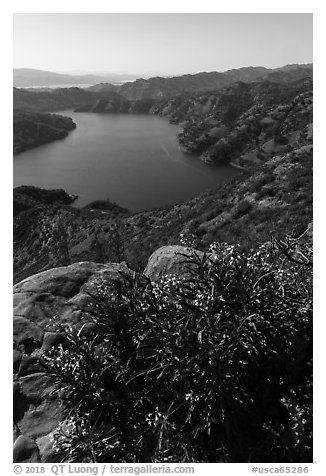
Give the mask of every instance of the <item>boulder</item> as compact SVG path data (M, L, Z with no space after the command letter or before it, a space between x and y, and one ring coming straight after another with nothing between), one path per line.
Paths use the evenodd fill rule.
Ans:
M111 282L121 278L121 273L131 272L125 264L104 264L88 262L82 262L63 267L51 269L29 277L14 286L14 319L18 319L17 326L20 339L22 334L24 338L33 336L42 342L45 329L49 329L50 320L54 317L59 317L61 321L73 325L78 324L81 319L81 314L90 298L89 294L95 293L94 281L101 280L105 282ZM40 329L37 333L35 325Z
M45 332L43 339L41 350L42 351L49 351L51 348L59 346L60 344L62 345L65 343L66 339L64 333L58 332Z
M21 359L20 365L18 371L18 376L24 376L38 372L44 371L44 368L40 365L36 356L32 356L24 354Z
M14 425L15 431L14 462L54 461L55 457L49 436L53 429L65 418L65 414L58 401L54 384L39 363L39 358L43 352L61 344L66 345L64 333L58 331L52 320L55 316L57 322L66 323L77 329L83 328L83 334L91 336L96 335L96 325L89 322L88 311L91 295L95 294L97 281L109 284L122 279L122 275L131 273L126 264L104 264L83 262L42 272L28 278L14 286L14 330L13 334L14 348Z
M193 251L189 248L177 245L171 245L167 246L164 246L153 252L149 259L146 267L143 273L152 281L159 281L163 276L172 275L184 276L185 277L188 275L192 265L187 262ZM204 254L202 252L196 251L197 255L201 258Z
M37 445L32 439L21 434L14 442L13 451L13 458L14 462L22 462L35 463L40 461L40 457Z
M35 348L40 347L43 337L44 332L39 326L35 324L30 320L22 316L15 315L15 304L14 307L13 332L14 349L17 350L22 349L26 354L30 354Z

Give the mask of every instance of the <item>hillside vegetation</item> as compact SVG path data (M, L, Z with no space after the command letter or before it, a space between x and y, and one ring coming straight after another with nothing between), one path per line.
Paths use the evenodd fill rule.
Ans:
M56 204L59 205L70 204L78 197L70 195L62 189L53 190L49 190L43 189L37 187L24 185L14 188L13 195L13 210L14 216L24 210L42 205L52 205Z

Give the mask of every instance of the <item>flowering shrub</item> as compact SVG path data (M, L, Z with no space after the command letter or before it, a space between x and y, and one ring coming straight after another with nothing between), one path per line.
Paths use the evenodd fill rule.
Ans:
M128 462L311 462L312 312L312 275L310 246L289 236L280 243L265 243L256 251L242 253L237 246L214 244L201 258L194 252L190 259L188 277L168 276L153 284L144 276L126 277L123 283L107 284L99 280L88 311L97 330L92 340L80 332L60 326L60 330L66 332L69 351L60 346L44 355L43 363L56 381L58 395L67 409L69 417L63 430L59 427L53 435L59 458L71 461Z

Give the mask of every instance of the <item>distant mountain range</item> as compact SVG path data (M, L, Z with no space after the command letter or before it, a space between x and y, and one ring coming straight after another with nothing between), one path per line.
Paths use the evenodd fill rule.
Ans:
M149 98L158 99L164 97L172 97L185 92L195 93L193 92L216 90L238 81L249 82L266 80L281 82L297 80L306 77L312 77L312 64L293 64L274 69L262 67L246 67L220 72L203 72L172 77L154 77L147 79L135 79L135 75L109 73L105 75L94 75L90 74L80 75L71 75L33 69L13 69L13 83L14 87L24 88L29 87L78 86L93 85L87 88L92 92L115 91L130 100ZM116 84L122 82L126 84Z
M114 86L111 84L100 84L89 87L88 90L94 92L115 91L128 100L151 99L158 99L177 96L183 93L194 93L208 91L215 91L239 81L248 83L267 80L273 82L290 82L299 80L307 77L312 78L313 72L313 64L304 64L302 65L294 64L274 69L270 69L263 67L247 67L231 70L224 72L203 72L192 75L188 74L180 76L166 78L160 77L155 77L147 79L138 79L135 81L125 83L119 86Z
M14 109L25 109L41 111L53 111L68 108L74 108L93 104L100 98L112 99L112 95L116 94L115 99L132 101L145 100L158 100L171 98L186 94L195 94L205 92L217 91L239 82L249 83L266 81L278 83L290 83L307 78L313 78L313 64L300 65L294 64L275 69L269 69L262 67L248 67L230 70L224 73L214 72L204 72L192 75L188 74L169 78L157 77L146 79L138 79L132 82L127 82L121 85L115 85L111 83L99 83L87 88L80 88L74 87L66 88L25 90L14 88ZM90 76L79 76L85 81L90 81ZM40 72L48 75L53 73ZM26 71L36 71L34 70L22 70ZM65 76L64 81L68 80Z
M66 85L74 85L95 84L101 82L111 82L115 83L125 81L129 81L135 79L135 75L125 74L116 74L94 75L90 74L78 75L64 74L28 68L19 68L13 70L13 83L14 87L44 87Z

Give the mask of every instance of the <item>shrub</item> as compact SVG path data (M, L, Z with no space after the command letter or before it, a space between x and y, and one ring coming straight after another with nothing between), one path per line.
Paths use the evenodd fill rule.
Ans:
M93 338L84 336L83 332L59 326L67 335L69 350L59 347L44 355L44 364L57 383L57 392L68 411L69 419L54 432L53 437L61 460L109 462L311 462L311 344L312 334L311 249L297 239L286 237L282 242L264 244L255 252L242 253L237 246L214 245L201 258L194 252L189 261L189 276L185 278L173 276L166 277L156 284L141 276L111 285L99 281L89 307L89 314L97 329Z

